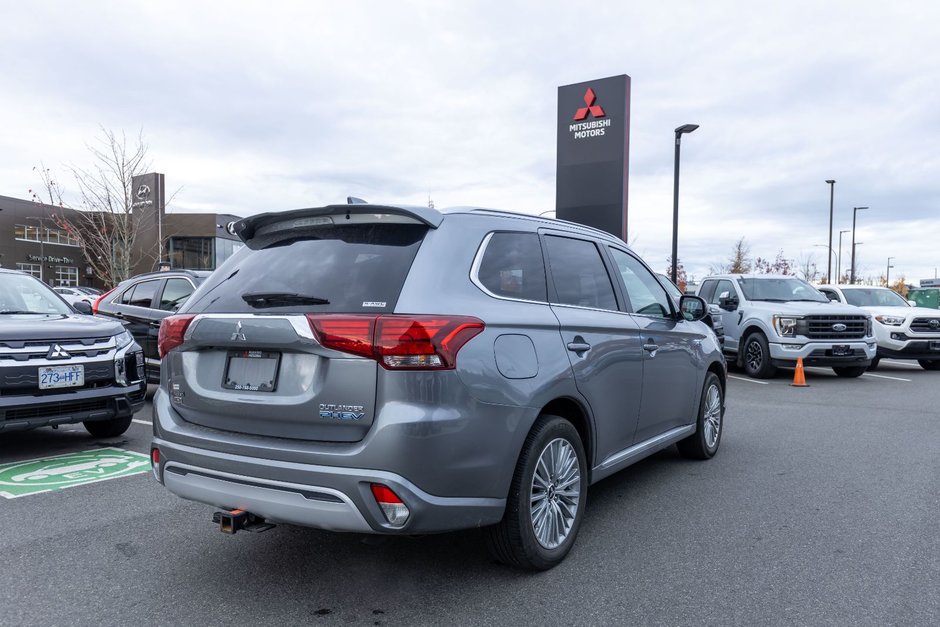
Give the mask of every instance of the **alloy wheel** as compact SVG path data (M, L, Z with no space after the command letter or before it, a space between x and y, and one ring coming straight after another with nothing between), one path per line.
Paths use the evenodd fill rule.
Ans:
M745 356L745 360L749 370L752 372L757 372L761 368L763 360L763 351L760 342L755 339L748 343Z
M717 384L712 383L706 393L703 424L705 443L708 449L714 449L717 445L720 434L722 417L721 398L721 394Z
M548 443L539 456L534 473L530 492L531 520L537 541L545 549L555 549L565 541L577 516L580 500L581 475L578 457L574 448L566 439L557 438Z

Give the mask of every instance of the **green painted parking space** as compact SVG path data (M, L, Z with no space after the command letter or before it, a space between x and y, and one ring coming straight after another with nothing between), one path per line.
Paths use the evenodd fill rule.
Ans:
M9 499L42 493L148 472L151 467L148 455L116 448L102 448L92 450L4 464L0 465L0 496Z

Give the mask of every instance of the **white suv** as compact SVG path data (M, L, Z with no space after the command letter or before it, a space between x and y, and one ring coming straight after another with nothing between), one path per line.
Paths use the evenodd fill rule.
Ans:
M854 285L823 285L818 289L834 302L850 304L863 308L873 314L875 322L874 330L877 341L877 355L869 369L874 369L882 357L897 359L916 359L923 368L929 370L940 370L940 310L914 306L889 288Z
M708 303L718 305L721 310L725 335L724 350L750 377L767 378L772 377L777 366L793 367L799 357L807 365L832 367L837 375L843 377L857 377L864 373L876 355L877 345L873 336L871 314L854 306L834 303L808 283L793 276L729 274L709 277L703 280L697 294Z

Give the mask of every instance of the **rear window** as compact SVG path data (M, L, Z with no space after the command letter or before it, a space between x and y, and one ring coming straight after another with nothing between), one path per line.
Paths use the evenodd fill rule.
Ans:
M534 233L494 232L486 247L478 272L478 279L489 291L498 296L532 301L547 302L547 294L545 269L538 235Z
M184 306L183 310L195 313L270 313L307 312L378 313L394 311L401 290L427 229L424 224L359 224L347 226L328 226L285 232L280 240L266 243L261 249L241 248L202 284Z

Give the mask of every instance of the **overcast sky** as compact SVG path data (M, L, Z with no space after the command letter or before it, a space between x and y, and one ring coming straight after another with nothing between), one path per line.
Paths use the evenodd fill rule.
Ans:
M533 213L554 209L556 86L623 73L632 77L629 243L657 270L665 270L671 242L673 128L687 122L702 126L683 140L679 256L695 277L727 259L734 242L745 235L756 256L814 257L825 273L829 194L825 179L835 178L835 232L851 228L853 206L871 206L858 214L859 274L883 275L889 255L894 257L892 275L915 281L936 275L940 252L940 2L777 2L362 2L3 2L0 19L0 195L27 198L39 161L55 169L88 163L86 144L100 136L99 127L146 135L154 169L166 174L168 190L181 188L170 210L241 214L342 202L350 194L375 202L426 203L430 194L437 206L476 205ZM849 233L843 241L843 267L848 266Z

